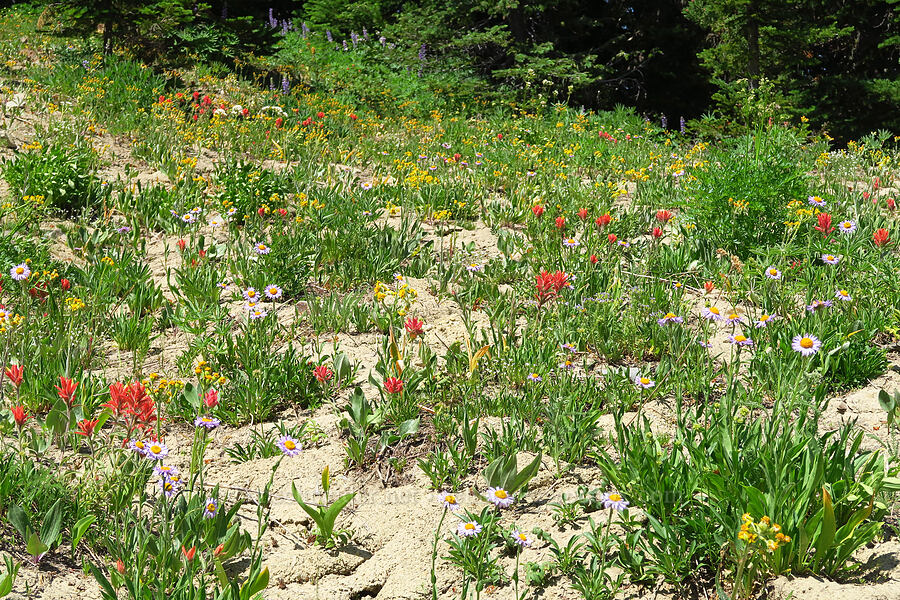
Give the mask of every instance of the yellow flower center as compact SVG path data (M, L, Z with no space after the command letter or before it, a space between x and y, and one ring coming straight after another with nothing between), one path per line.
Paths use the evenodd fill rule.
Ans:
M527 541L527 536L524 534L519 532L518 537L521 541Z
M677 316L673 313L669 312L664 317L664 319L669 319L674 318Z
M284 444L285 448L289 450L293 450L296 448L296 444L292 441L288 440L284 442Z
M252 290L247 292L248 297L252 298L255 297L256 293L256 292Z
M162 449L161 447L157 445L154 445L150 447L150 451L155 454L160 453Z
M272 295L276 295L278 291L276 287L275 289L274 287L269 289L269 293Z
M609 495L609 500L613 502L618 502L622 500L622 499L621 495L614 493L613 493Z
M777 270L773 268L769 270L769 274L773 276L777 275L778 271Z
M849 295L847 291L845 290L839 290L839 294L842 296L846 296L845 297Z
M800 340L800 346L806 349L812 348L814 344L813 340L809 337L805 337Z
M830 261L834 260L834 256L832 255L826 255L826 260Z
M24 268L22 267L17 267L16 269L16 273L19 274L25 273L24 272Z
M466 523L464 527L467 530L473 530L475 529L475 525L472 523Z
M717 314L716 315L720 314L720 311L715 307L710 307L709 311L713 314Z
M650 379L645 377L641 377L640 379L640 383L644 385L648 385L650 383Z
M743 342L747 340L748 339L744 336L742 335L738 335L734 338L736 342Z
M762 322L768 321L771 318L770 315L765 314L761 316L759 320Z
M731 313L728 318L732 320L738 319L739 318L737 314L735 313Z
M505 491L506 490L499 489L497 490L496 490L494 494L497 498L501 499L505 499L509 496L508 495Z
M445 495L445 502L449 503L450 504L456 504L456 501L455 496L451 495L447 495L446 497Z
M216 505L212 503L211 503L207 505L207 511L212 512L214 512L216 509Z

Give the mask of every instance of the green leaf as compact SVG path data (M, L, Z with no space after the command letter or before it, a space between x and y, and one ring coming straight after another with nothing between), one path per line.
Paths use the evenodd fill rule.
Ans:
M73 527L71 537L73 555L80 541L92 523L93 524L96 520L96 515L87 515L81 518Z
M322 472L322 477L321 479L323 491L327 497L328 493L330 489L330 469L328 465L326 465Z
M40 538L36 532L32 532L27 541L26 552L37 559L47 552L50 548Z
M508 493L513 494L523 487L536 475L539 470L542 456L540 451L535 457L531 463L530 463L513 477L508 489L507 488Z
M62 511L61 500L57 500L47 513L42 524L40 536L41 541L49 548L55 545L60 535L62 523Z
M186 383L182 391L182 395L183 397L195 411L199 411L202 407L202 405L198 390L192 383Z
M87 563L88 567L95 579L101 587L104 600L117 600L117 594L107 578L103 574L94 564L88 561Z
M883 389L878 393L878 401L883 410L888 413L892 413L896 407L894 399L888 392Z
M29 520L22 508L15 504L10 507L8 514L8 518L10 522L22 536L27 541L31 531Z
M355 497L356 493L354 492L345 495L336 500L323 514L323 518L327 525L328 529L325 536L330 538L334 528L334 524L338 515L349 502Z
M831 548L834 541L836 530L836 524L834 511L831 497L826 488L822 487L823 503L823 513L822 526L816 545L815 561L818 563L825 559L826 554Z
M319 509L307 505L302 499L293 482L292 485L292 490L293 496L302 509L312 518L319 528L321 532L323 529L323 516Z
M267 587L269 580L269 573L268 568L264 568L255 578L249 589L249 596L251 597L262 591Z

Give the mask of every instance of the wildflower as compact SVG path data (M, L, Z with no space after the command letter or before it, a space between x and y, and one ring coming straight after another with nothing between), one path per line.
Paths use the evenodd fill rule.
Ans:
M503 509L507 508L513 504L515 500L514 496L510 495L507 491L501 488L490 487L486 493L486 499L499 508Z
M270 253L271 249L265 244L261 242L259 242L254 245L255 252L259 255L266 255Z
M183 484L178 474L170 476L164 476L160 481L161 490L168 499L174 498L180 491Z
M573 362L568 359L558 364L558 368L565 370L574 370L575 366Z
M635 385L646 390L655 386L655 382L651 379L647 377L643 376L637 376L634 380Z
M22 263L15 266L10 270L10 275L14 280L19 281L25 280L29 277L31 273L30 269L26 263Z
M586 208L582 208L577 212L577 216L578 216L580 220L584 221L587 219L588 215L589 214L587 209Z
M838 299L844 301L851 301L852 298L847 290L841 289L837 289L835 297Z
M563 245L568 248L573 248L578 247L579 243L576 239L572 238L568 238L563 241Z
M519 530L517 529L511 532L511 536L514 543L518 545L522 548L525 548L530 546L532 542L530 538Z
M615 510L619 512L624 511L629 506L629 502L625 500L620 494L613 492L604 494L601 500L604 504L604 508Z
M100 419L95 419L91 420L87 419L82 419L84 420L79 421L77 425L78 429L75 433L86 437L91 437Z
M766 314L762 314L758 319L755 324L755 328L762 328L768 326L769 323L779 318L778 315L772 314L773 315Z
M250 320L256 320L264 318L268 315L268 312L264 309L258 307L251 310L249 316Z
M616 234L611 233L609 234L608 235L608 241L611 245L612 244L616 243L617 239L618 239Z
M769 267L765 273L767 278L774 280L780 280L782 276L781 272L777 268L773 267Z
M195 556L196 550L196 546L192 546L188 551L182 544L182 553L185 559L189 562L193 560Z
M539 218L543 215L544 211L544 210L543 206L539 205L535 205L531 209L535 217Z
M442 492L438 494L438 501L442 503L444 507L452 511L456 511L460 509L456 496L451 493L446 493Z
M402 392L404 385L403 381L394 377L390 377L384 380L384 387L385 391L391 394L394 394Z
M595 219L595 223L597 227L601 229L610 223L611 223L612 219L611 215L607 213L600 216Z
M527 377L528 380L534 382L541 382L542 378L539 374L535 373L530 373Z
M704 308L701 312L701 316L711 321L722 321L726 318L721 315L721 314L718 308L714 306L704 307Z
M371 182L362 182L360 186L363 190L367 191L372 189L373 185Z
M829 254L822 254L821 260L825 263L831 265L836 265L841 260L837 256Z
M153 442L146 446L146 447L144 456L152 460L162 460L168 455L169 451L165 445L159 442Z
M792 349L804 356L810 356L818 352L821 346L821 343L819 339L809 334L795 336L792 341Z
M289 457L294 457L300 454L302 448L296 439L287 435L285 435L280 437L276 444L283 454Z
M823 237L828 237L826 236L835 230L832 226L832 218L830 214L826 213L819 213L817 216L817 225L813 228L823 233Z
M599 261L598 256L597 258L596 254L591 254L589 258L589 262L590 261L592 265L596 265Z
M726 321L730 324L740 323L744 320L739 315L735 313L730 313L726 319Z
M557 217L555 221L555 225L557 229L562 230L565 228L565 218L561 216Z
M11 407L11 410L15 424L21 429L27 421L31 417L25 413L25 407L20 405Z
M819 196L816 195L808 197L808 201L809 205L817 207L822 208L826 206L826 201Z
M282 297L283 291L279 286L275 285L271 285L266 287L265 293L266 297L272 300L278 299Z
M68 279L64 278L63 277L60 281L60 287L65 291L69 291L71 288L71 283Z
M218 508L218 502L212 498L208 498L206 502L204 507L203 518L208 519L214 518L216 516Z
M887 229L883 228L880 228L874 232L873 237L873 242L876 247L881 247L889 242L889 233Z
M196 217L193 213L189 212L182 215L181 218L182 221L187 224L191 224L195 222L196 221Z
M10 381L14 386L18 388L21 384L23 379L24 369L23 365L11 365L5 369L5 375Z
M257 291L253 287L249 287L242 292L244 298L248 301L253 301L257 300L259 295Z
M195 419L194 424L197 427L204 427L209 430L216 428L220 425L220 420L216 418L205 415L201 415Z
M674 217L674 214L668 210L664 209L662 210L658 210L656 214L656 219L662 223L666 223Z
M164 478L169 477L176 477L179 475L179 471L176 467L172 466L163 465L162 463L157 463L153 470L157 474Z
M405 329L412 340L419 336L423 335L424 331L423 329L424 325L423 321L413 317L411 317L406 320L405 325Z
M827 308L831 307L833 303L830 301L814 300L811 304L806 307L809 312L815 312L823 308Z
M845 220L840 223L838 227L838 231L843 234L849 234L855 232L857 227L853 221L849 220Z
M539 304L542 304L558 295L562 288L568 286L568 275L562 271L558 271L551 273L542 270L540 274L536 277L536 298Z
M219 216L215 216L210 219L209 223L213 228L217 228L223 226L224 224L224 220Z
M715 284L711 281L706 281L704 284L704 289L707 294L711 293L715 288Z
M313 370L313 374L315 378L319 383L323 383L330 380L333 376L333 373L328 366L324 365L317 365Z
M565 343L561 345L561 349L568 351L573 353L577 351L577 349L575 345L570 343Z
M478 534L482 529L481 525L474 521L467 522L461 523L458 525L457 534L461 537L470 537Z
M467 271L471 273L474 272L479 272L483 271L484 266L473 263L470 263L466 268Z
M753 340L739 334L740 335L733 335L729 337L728 342L729 343L739 346L753 346L754 344Z
M670 312L665 314L662 318L658 319L658 325L666 325L672 323L683 323L683 318L676 316L674 313Z
M57 390L59 397L71 408L78 383L65 377L60 376L60 385L55 387Z
M140 440L131 440L128 445L130 449L134 451L137 454L143 456L146 454L147 449L147 445L144 441Z

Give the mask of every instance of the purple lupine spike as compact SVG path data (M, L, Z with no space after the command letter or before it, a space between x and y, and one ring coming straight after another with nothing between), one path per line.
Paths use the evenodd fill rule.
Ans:
M282 91L285 96L289 93L291 87L290 82L290 81L283 73L282 78Z
M680 118L680 130L681 134L685 134L686 130L686 121L685 119L682 115Z
M275 28L279 25L277 21L274 17L274 9L270 7L268 14L268 20L270 28Z
M379 36L379 41L382 47L383 48L384 48L387 40L386 41L386 37L382 36L380 38Z
M326 30L326 37L328 42L333 42L333 38L332 34L330 30Z
M305 22L302 22L302 28L301 26L302 36L304 38L306 38L310 32L310 30Z
M355 32L351 32L351 39L355 50L356 48L358 43L359 37Z
M289 21L285 20L282 23L282 35L285 36L288 34L290 25Z
M661 125L664 130L667 129L667 118L664 114L661 118Z
M418 54L418 59L421 61L425 61L426 57L427 46L424 42L420 48Z
M362 29L362 33L364 40L368 42L369 40L369 35L366 28L365 27Z
M342 45L343 43L343 50L346 51L348 50L348 45L346 40L343 40Z

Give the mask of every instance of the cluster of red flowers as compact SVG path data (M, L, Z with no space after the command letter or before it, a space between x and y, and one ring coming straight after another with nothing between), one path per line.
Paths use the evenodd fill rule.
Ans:
M126 430L126 440L130 439L134 431L139 429L145 432L149 430L157 419L155 402L146 392L145 386L138 381L125 385L119 381L109 386L111 400L102 406L111 410L114 418L123 424Z
M558 296L560 291L569 284L568 275L562 271L556 271L552 273L542 270L540 274L536 276L536 298L540 306Z
M823 238L826 238L830 233L834 231L834 227L832 225L832 218L830 214L822 212L817 215L817 224L814 229L822 232Z

